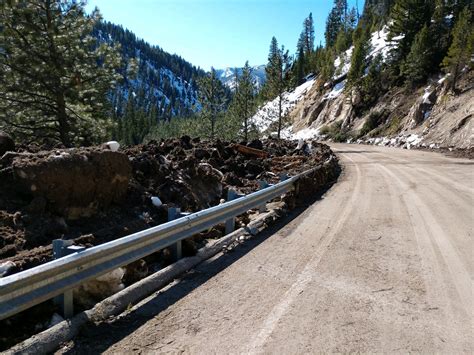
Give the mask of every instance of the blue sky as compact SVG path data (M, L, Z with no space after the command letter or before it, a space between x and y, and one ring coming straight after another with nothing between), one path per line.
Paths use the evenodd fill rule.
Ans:
M89 12L97 5L105 20L120 24L151 44L159 46L168 52L177 54L193 64L207 70L212 66L218 69L228 67L241 67L247 59L251 65L266 64L270 40L274 35L293 55L304 18L312 11L315 24L316 43L322 42L326 18L333 4L333 0L128 0L88 0L87 8ZM349 0L349 6L355 5L356 0ZM363 0L359 0L359 9L363 7Z

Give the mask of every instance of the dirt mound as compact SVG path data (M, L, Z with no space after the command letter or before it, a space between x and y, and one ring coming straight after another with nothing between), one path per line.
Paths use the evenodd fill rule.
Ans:
M83 217L90 217L100 208L105 208L111 204L120 202L126 193L131 175L131 166L127 156L122 153L96 149L72 149L68 150L58 150L51 152L42 152L35 154L19 154L12 157L11 168L11 186L17 193L26 197L31 197L34 204L47 205L50 211L71 220ZM44 209L39 206L31 206L30 208Z
M246 194L258 190L258 180L265 180L269 183L279 182L281 173L295 175L328 159L332 154L328 146L317 143L299 145L295 142L271 139L262 141L256 140L247 145L217 141L204 141L184 136L180 139L156 141L123 149L122 153L109 151L103 148L59 149L35 152L38 147L23 147L19 153L7 153L0 161L0 262L11 261L16 265L8 273L26 269L51 260L51 241L58 238L73 239L76 244L88 247L109 241L162 223L167 221L167 209L171 206L179 207L184 211L193 212L219 204L226 196L230 188ZM207 238L204 234L190 244L192 252L205 242ZM152 197L161 202L155 205L152 201ZM215 233L215 229L209 232L211 239ZM239 221L244 222L246 216L242 215ZM161 261L170 262L164 256Z
M166 222L169 207L176 206L187 212L193 212L219 204L226 197L229 188L247 194L259 189L258 180L266 180L269 184L278 182L282 173L293 175L317 166L322 167L299 187L302 193L308 195L335 178L338 172L336 159L328 146L318 143L306 144L272 139L252 142L247 145L217 141L205 141L184 137L180 139L165 140L123 149L121 153L115 153L100 147L69 150L56 148L48 151L36 146L21 146L16 153L8 153L0 159L0 267L3 277L52 260L51 240L59 238L73 240L75 245L89 247L107 242ZM0 327L14 329L7 338L0 337L0 350L48 326L55 308L50 301L1 322ZM120 281L126 286L173 262L171 250L165 249L126 266ZM225 229L223 223L183 241L183 256L191 256L209 240L222 237ZM96 282L88 292L83 292L83 297L76 297L76 310L80 311L103 298L110 291L110 287ZM251 212L237 217L236 227L249 224ZM289 193L282 202L292 207L298 200L296 193Z

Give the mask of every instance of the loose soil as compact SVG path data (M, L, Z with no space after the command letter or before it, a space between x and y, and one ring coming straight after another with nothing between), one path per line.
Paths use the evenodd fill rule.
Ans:
M0 277L6 276L52 260L52 239L74 240L74 244L89 247L107 242L166 222L168 207L180 207L182 211L193 212L217 205L225 200L230 188L245 194L258 190L258 179L273 183L280 181L280 174L294 175L314 167L329 159L333 154L327 145L319 143L299 145L295 142L274 139L256 140L246 144L248 151L235 143L216 141L205 141L185 136L179 139L156 141L123 149L114 153L104 146L74 149L53 149L45 150L35 146L19 147L15 153L7 152L0 160L0 265L9 265ZM12 329L0 337L0 349L5 349L34 332L48 327L55 307L49 302L0 323L1 329ZM142 260L126 269L122 282L127 285L172 262L171 251L166 249ZM224 226L217 226L188 240L183 245L183 255L192 255L210 239L222 237ZM328 182L323 172L315 173L315 180L321 183L302 184L301 191L310 193L319 189ZM244 214L237 219L238 226L248 223L250 215ZM159 197L163 205L154 206L151 197ZM297 202L290 193L286 201L292 206ZM27 318L32 326L19 327Z

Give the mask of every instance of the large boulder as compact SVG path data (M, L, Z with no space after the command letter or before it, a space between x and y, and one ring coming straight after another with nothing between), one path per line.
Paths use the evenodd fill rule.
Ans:
M112 203L119 203L125 196L132 171L131 165L127 156L122 153L106 150L84 149L57 150L53 152L42 152L35 154L19 155L13 158L11 165L16 188L20 194L46 198L48 209L69 219L91 216L100 209L106 207Z
M15 149L15 145L13 140L9 135L2 131L0 131L0 158L5 153L8 151L14 151Z

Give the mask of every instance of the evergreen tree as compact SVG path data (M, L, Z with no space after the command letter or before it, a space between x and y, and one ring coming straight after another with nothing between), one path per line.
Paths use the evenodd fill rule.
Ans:
M347 16L347 0L334 0L334 5L328 16L326 23L326 29L325 33L326 47L332 47L336 42L338 34L341 29L345 29Z
M303 24L303 28L300 34L297 45L296 58L294 65L291 70L293 79L292 82L294 85L298 85L302 83L304 76L311 71L310 57L311 58L314 52L314 24L311 12L308 17L304 20Z
M449 6L445 0L436 0L435 10L434 11L429 29L431 41L430 41L432 48L432 66L437 69L445 56L447 52L449 44L451 27L450 24L451 20L449 18Z
M424 0L397 0L392 10L391 17L391 23L389 27L389 39L395 42L395 44L390 52L390 62L394 77L398 77L400 70L400 65L410 52L412 44L417 33L422 29L424 25L429 25L433 7L432 1Z
M268 59L268 63L266 69L267 80L266 84L270 95L278 98L278 128L277 135L280 139L282 124L282 111L283 95L287 87L288 82L288 78L287 74L289 66L289 56L288 51L285 51L284 47L278 48L278 42L274 36L271 41L270 49Z
M425 25L415 37L410 52L402 65L401 70L407 84L412 87L423 82L427 77L430 72L432 56L431 49L432 48L430 34L427 26Z
M222 83L218 78L215 69L211 67L211 72L204 77L199 79L198 83L199 87L199 96L202 107L202 115L210 121L210 137L214 139L216 131L216 122L220 114L224 111L226 104L226 99L225 90Z
M350 69L348 73L348 80L349 84L353 85L357 85L360 80L364 74L366 63L365 59L369 51L369 39L365 31L360 30L360 36L357 40L355 44L351 59L351 64Z
M471 58L473 54L474 44L474 31L472 25L472 12L467 5L462 12L461 12L453 30L453 39L447 54L442 63L443 69L452 76L449 77L451 90L455 91L458 78L463 68L468 65L472 65Z
M335 67L334 63L335 59L335 55L333 49L329 48L325 48L322 52L321 57L321 69L320 74L323 80L326 81L331 80L334 74L336 68Z
M119 78L115 71L120 62L120 57L112 47L104 43L100 44L90 35L94 25L100 20L100 15L96 9L89 17L84 13L84 1L36 0L21 1L1 1L0 9L0 122L19 139L55 142L60 142L66 146L77 144L89 144L105 138L111 131L111 123L107 117L110 112L107 94Z
M366 0L364 6L364 11L363 9L364 17L369 11L374 14L375 14L377 20L380 19L383 23L387 19L393 6L395 2L395 0Z
M294 72L295 83L294 81L295 86L302 84L305 74L305 69L307 58L305 55L303 47L301 45L298 50L297 57L295 65L295 74Z
M236 90L234 95L235 111L238 118L243 121L244 139L246 142L249 139L250 123L249 121L254 111L255 84L252 75L252 69L249 65L247 60L242 70L242 74L237 78L237 85Z
M304 20L303 26L303 30L301 34L300 39L302 41L301 45L303 48L305 55L314 51L314 35L315 37L314 30L314 24L311 12L308 17Z
M368 68L367 75L362 78L360 87L361 101L361 107L367 108L374 104L381 95L383 90L382 83L382 66L383 60L381 54L379 54L374 58L372 59L371 63Z
M341 29L338 34L336 40L334 47L337 54L339 54L345 51L350 47L352 43L351 38L351 32L343 29Z

